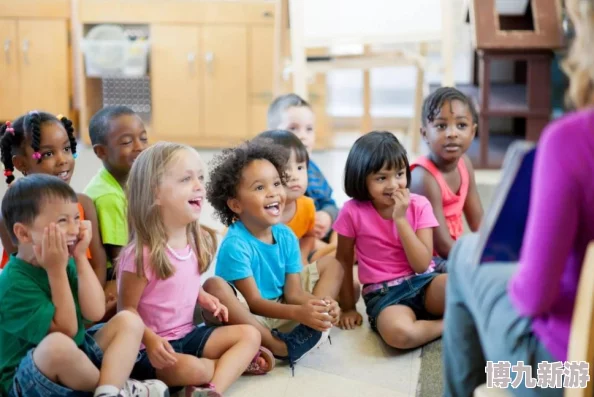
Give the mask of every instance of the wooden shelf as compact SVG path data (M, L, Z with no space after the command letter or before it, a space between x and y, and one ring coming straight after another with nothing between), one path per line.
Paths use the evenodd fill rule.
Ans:
M472 98L478 113L495 117L530 117L541 114L544 118L550 115L546 108L541 111L529 109L527 98L527 90L526 85L518 84L491 84L491 94L489 100L489 109L484 109L480 101L480 96L479 87L475 85L460 85L456 87L468 96Z

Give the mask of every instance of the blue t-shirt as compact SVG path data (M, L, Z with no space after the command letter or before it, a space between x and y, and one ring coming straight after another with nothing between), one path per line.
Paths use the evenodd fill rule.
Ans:
M283 224L272 225L272 233L275 243L269 244L260 241L250 233L241 221L237 221L229 227L228 231L222 242L217 257L215 274L229 282L253 277L262 297L266 299L275 299L283 295L286 274L300 273L302 269L300 249L298 240L290 228Z

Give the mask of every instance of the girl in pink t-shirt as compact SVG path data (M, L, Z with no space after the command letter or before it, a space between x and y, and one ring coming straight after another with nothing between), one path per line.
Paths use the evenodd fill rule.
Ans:
M345 169L345 191L351 199L344 205L334 225L334 229L338 235L337 258L341 263L345 272L340 299L342 314L339 324L342 329L350 329L362 323L362 318L355 308L356 301L353 292L353 259L355 253L358 261L359 279L363 285L362 292L371 326L389 346L404 349L416 348L438 337L442 334L446 275L436 275L432 259L433 243L433 230L438 224L429 202L425 197L409 193L410 171L406 151L391 132L371 132L358 139L350 150Z
M185 145L163 142L146 149L135 161L128 178L128 215L132 239L120 256L118 266L118 308L138 312L146 327L142 341L141 355L133 370L134 376L141 378L157 378L170 386L192 386L186 389L186 396L219 396L244 372L260 374L271 370L274 362L272 354L260 346L261 338L259 332L252 325L238 325L221 327L195 326L193 322L194 312L197 304L223 322L228 321L227 308L201 288L200 275L208 268L216 248L216 237L212 231L200 227L199 222L204 194L204 172L202 163L196 151Z

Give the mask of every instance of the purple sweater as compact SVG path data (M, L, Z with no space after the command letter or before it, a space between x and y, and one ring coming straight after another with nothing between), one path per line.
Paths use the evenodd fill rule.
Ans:
M532 318L532 330L556 360L566 360L571 322L582 264L588 243L594 239L594 110L587 110L572 114L550 124L545 130L539 143L535 162L529 214L518 270L508 286L512 302L521 315Z

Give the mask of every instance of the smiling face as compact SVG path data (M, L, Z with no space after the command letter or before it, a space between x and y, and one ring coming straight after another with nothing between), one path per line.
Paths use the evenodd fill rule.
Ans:
M407 182L406 168L384 166L378 172L369 174L366 179L367 183L367 188L372 202L377 209L384 209L393 206L394 202L392 196L398 189L406 189L408 180Z
M102 161L111 174L119 178L126 178L134 161L142 151L148 147L148 139L145 127L140 117L135 114L125 114L113 119L109 123L109 132L106 137L107 141L107 145L98 144L94 146L94 150L97 155Z
M66 239L71 256L75 245L78 241L80 229L80 215L77 203L63 198L49 197L41 204L39 214L30 225L20 223L16 223L13 228L16 236L20 244L31 244L35 246L41 246L43 239L44 229L50 226L51 223L55 223L58 229L65 234Z
M287 173L286 197L287 201L294 201L304 195L308 184L308 179L307 164L305 161L299 162L297 160L295 151L292 149L287 168L286 175Z
M160 184L157 190L156 203L159 206L164 225L184 227L191 223L199 220L201 213L203 201L205 195L204 180L204 171L203 164L197 152L193 150L183 149L178 152L168 165L164 173Z
M74 171L75 163L69 138L66 131L61 123L56 121L49 121L44 123L40 127L40 147L39 152L41 156L40 160L32 158L34 151L28 138L25 142L23 149L23 154L18 154L13 157L13 163L18 170L25 175L39 173L53 175L58 177L69 184Z
M422 129L422 135L424 139L428 144L431 152L432 153L448 163L457 161L469 148L476 133L476 124L474 124L472 115L468 105L459 100L454 100L444 103L432 122L428 122Z
M232 211L237 214L244 224L249 228L253 226L260 228L267 228L280 222L286 199L286 193L279 174L277 170L272 163L267 160L259 159L251 161L242 171L241 180L237 190L237 197L229 200L228 204Z

